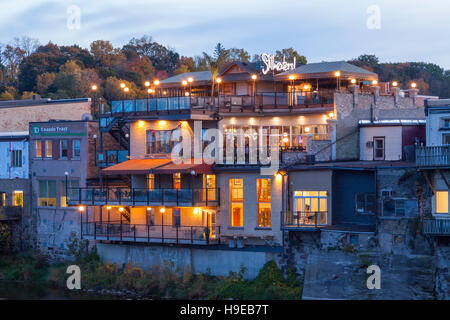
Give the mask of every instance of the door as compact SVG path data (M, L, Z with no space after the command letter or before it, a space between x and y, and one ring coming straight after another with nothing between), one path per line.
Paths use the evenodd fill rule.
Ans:
M327 191L296 191L294 195L294 209L292 223L295 225L325 225L327 222Z
M204 210L202 211L203 219L203 226L209 230L209 234L210 238L216 238L216 212L211 210Z
M384 160L385 158L385 137L375 137L373 138L374 152L374 160Z

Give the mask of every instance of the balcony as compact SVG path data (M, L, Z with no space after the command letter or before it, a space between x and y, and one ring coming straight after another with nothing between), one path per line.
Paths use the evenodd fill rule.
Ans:
M71 196L68 201L69 205L109 205L116 206L120 205L127 206L174 206L178 207L209 206L219 206L219 188L195 189L155 189L151 190L144 188L77 188L75 189L70 189L68 193Z
M450 167L450 146L428 146L426 147L416 147L416 166L420 168L448 167Z
M281 221L282 229L288 230L301 231L316 231L323 227L327 225L327 211L314 212L294 211L281 211Z
M288 92L270 92L258 93L255 95L244 95L240 96L230 95L222 95L216 96L212 99L208 96L190 97L182 96L164 97L130 100L112 101L111 106L111 111L100 115L101 121L100 120L101 127L106 127L114 121L114 117L133 116L149 116L187 114L202 114L211 115L217 111L221 114L234 113L279 112L289 112L302 110L306 113L317 111L333 110L334 96L334 91L296 93Z
M126 150L107 150L102 153L98 153L96 165L99 167L105 168L114 165L128 160L128 151Z
M88 239L116 241L120 241L138 243L157 243L180 244L205 245L220 244L220 226L211 227L201 226L184 226L162 225L130 224L91 222L82 222L82 234L83 238Z
M23 208L19 206L6 206L4 207L0 207L0 221L5 221L20 220L22 216L23 210Z
M425 235L436 236L450 236L450 219L440 219L428 218L423 220L423 232Z

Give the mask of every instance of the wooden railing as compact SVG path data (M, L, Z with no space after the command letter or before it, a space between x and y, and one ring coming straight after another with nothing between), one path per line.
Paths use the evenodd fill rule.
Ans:
M442 236L450 236L450 219L430 218L428 218L423 220L423 233L427 235Z
M282 228L312 228L310 227L316 228L327 224L327 211L314 212L298 211L281 211L281 217L282 221L281 222Z
M416 147L416 167L433 167L446 166L450 166L450 146L429 146L425 147Z

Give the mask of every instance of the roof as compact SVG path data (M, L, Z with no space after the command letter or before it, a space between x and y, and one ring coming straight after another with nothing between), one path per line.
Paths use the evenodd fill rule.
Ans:
M171 162L171 159L132 159L101 170L103 173L108 175L117 174L143 174L150 173L152 169L156 168L163 165Z
M40 98L36 99L14 100L0 101L0 108L5 108L26 107L47 104L53 104L74 103L78 103L87 102L91 101L91 98L86 98L64 99L60 99L56 100L48 99L43 99Z
M0 132L0 137L25 137L29 135L29 132L27 131L18 131L16 132Z
M346 78L353 77L358 79L369 80L375 80L379 78L377 74L351 64L345 61L333 61L335 62L330 62L310 63L296 68L296 69L280 73L274 76L276 80L288 80L289 75L295 75L297 79L305 79L335 77L334 74L336 71L340 71L341 78Z
M211 84L211 79L212 79L210 71L199 71L197 72L189 72L180 74L161 80L161 85L172 85L176 84L181 86L181 82L184 80L187 80L187 78L192 77L194 80L195 85Z
M185 163L177 164L172 162L164 165L153 170L154 173L166 174L181 173L189 173L194 172L194 174L204 174L213 173L213 164L209 164L203 163L201 159L199 164L194 161L191 163Z
M359 125L362 126L393 126L420 125L425 125L427 120L423 119L386 119L384 120L372 120L374 121L366 120L359 120Z
M354 161L325 162L323 162L309 165L305 164L301 164L290 167L286 170L291 171L315 170L319 169L338 170L373 170L377 169L398 168L408 168L415 167L415 162L403 161L363 161L358 160Z

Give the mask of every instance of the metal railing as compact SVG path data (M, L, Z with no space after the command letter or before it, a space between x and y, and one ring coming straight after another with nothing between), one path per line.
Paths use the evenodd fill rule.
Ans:
M423 220L423 233L427 235L442 236L450 236L450 219L432 218L427 218Z
M158 189L136 188L74 188L69 190L68 194L71 195L68 200L69 205L77 205L81 204L92 205L107 205L105 204L118 205L145 206L201 206L218 206L220 202L218 188L186 189Z
M3 220L16 220L21 219L23 211L23 207L19 206L3 206L5 207L0 207L0 221Z
M92 222L82 222L82 233L83 237L90 237L99 240L121 241L136 242L159 243L194 244L220 244L220 226L189 226L137 224L124 224L114 223Z
M128 160L128 150L109 150L102 152L98 153L97 158L97 163L96 161L97 166L102 167L106 167L120 163Z
M313 227L315 228L323 226L327 224L327 211L314 212L306 211L282 211L281 214L282 223L281 224L283 228L305 228L305 227L309 228Z
M450 146L420 146L416 148L416 167L427 167L446 166L450 166Z

